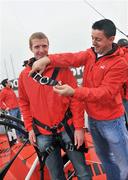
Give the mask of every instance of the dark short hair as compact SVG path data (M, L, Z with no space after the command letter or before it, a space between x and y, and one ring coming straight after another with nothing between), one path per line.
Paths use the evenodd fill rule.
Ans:
M2 80L1 83L5 88L8 81L7 77L6 79Z
M128 46L128 40L126 39L122 39L124 38L120 39L119 39L117 43L119 46L123 47L124 46Z
M116 26L115 25L111 20L107 19L103 19L101 20L100 20L96 22L92 25L92 29L96 29L104 31L105 36L108 37L115 36L116 34Z

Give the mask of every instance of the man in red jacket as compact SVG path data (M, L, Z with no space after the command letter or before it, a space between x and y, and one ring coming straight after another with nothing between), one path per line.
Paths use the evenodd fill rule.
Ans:
M128 180L128 132L125 125L124 111L124 107L122 102L122 98L120 92L121 88L124 83L128 78L128 63L124 57L124 52L113 42L116 34L116 28L113 22L107 19L103 19L94 23L92 26L92 41L93 47L84 51L76 53L67 53L51 55L43 58L37 62L34 63L33 68L30 74L36 70L41 70L43 71L46 65L65 67L71 66L76 67L84 65L85 67L83 75L83 87L73 88L67 84L61 86L57 85L54 89L54 91L62 95L67 96L71 96L85 104L85 110L87 110L90 129L91 134L95 145L96 151L105 169L108 180Z
M123 100L123 105L124 103L125 110L127 114L128 117L128 81L126 81L123 85L122 91L121 92ZM121 46L121 48L124 52L124 56L128 62L128 40L126 39L120 39L117 43L120 48Z
M18 106L19 106L18 104L18 100L15 93L11 87L11 84L9 80L8 79L4 79L4 81L3 79L1 83L3 86L3 88L0 93L0 104L1 104L3 109L8 111L10 115L15 117L21 119L21 115L20 110ZM23 136L18 130L16 130L17 138L20 140ZM20 126L19 123L17 123L13 121L12 122L13 124L19 126Z
M29 139L32 145L37 146L41 152L51 152L46 159L46 164L49 170L50 174L52 180L66 180L63 169L63 164L60 151L62 149L58 145L54 148L53 144L56 144L56 137L60 136L59 137L60 141L65 145L65 149L69 158L73 164L77 176L79 180L91 179L88 172L88 168L85 162L84 153L77 150L83 144L84 140L84 111L81 105L77 99L70 97L64 97L59 95L53 91L53 87L54 83L68 84L75 89L77 86L76 81L73 76L71 72L68 68L64 68L60 69L56 78L56 79L52 77L55 75L55 69L49 65L44 72L41 77L37 72L33 77L29 77L29 73L31 70L32 63L45 56L48 56L49 42L47 36L40 32L38 32L31 35L29 42L30 50L34 53L34 58L31 58L28 62L28 64L25 68L21 73L19 77L19 100L20 108L22 113L26 128L29 133ZM67 120L68 126L74 134L73 140L77 148L75 148L68 133L64 128L61 121L64 119L65 113L69 107L73 115L72 119ZM46 83L50 81L50 84ZM37 132L37 136L35 135Z

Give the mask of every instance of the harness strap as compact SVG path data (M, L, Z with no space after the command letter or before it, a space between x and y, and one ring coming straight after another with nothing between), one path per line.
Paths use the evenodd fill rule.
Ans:
M52 74L51 79L55 80L56 79L60 69L59 67L55 67L55 68Z
M70 127L67 122L68 118L68 116L66 116L65 119L66 120L60 123L62 124L64 128L71 140L74 145L74 136L72 132Z
M49 126L45 124L40 122L40 121L35 118L33 118L33 123L34 127L35 125L39 126L48 131L53 132L51 133L55 134L57 133L57 129L61 129L64 125L65 131L67 128L68 133L70 128L69 125L68 126L67 122L72 116L72 114L69 108L68 108L65 114L63 119L62 120L59 124L52 127Z
M126 110L124 114L125 118L125 124L128 131L128 116Z
M55 149L57 145L58 147L57 143L54 143L54 144L46 148L44 152L41 152L35 145L34 147L36 151L39 161L40 165L40 180L44 180L44 168L46 159Z
M34 72L31 76L33 79L43 85L47 85L54 86L60 83L56 80L56 78L59 72L60 68L59 67L55 67L57 68L54 68L54 70L52 74L51 78L46 76L42 76L42 75L36 72Z
M40 166L40 180L44 180L44 168L46 157L43 163L42 158L42 157L40 152L38 148L35 146L34 147L35 149L39 160Z
M37 124L36 125L41 127L46 130L51 131L51 128L47 125L42 123L35 118L33 118L33 124Z

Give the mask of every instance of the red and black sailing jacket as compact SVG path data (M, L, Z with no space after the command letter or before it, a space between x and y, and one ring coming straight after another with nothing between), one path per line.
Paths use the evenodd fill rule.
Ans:
M37 119L44 124L45 124L51 127L55 125L58 125L59 123L63 118L65 113L69 106L71 110L73 115L72 119L68 121L70 125L73 122L75 128L83 128L84 124L84 115L83 104L80 103L76 98L68 97L64 97L59 95L53 91L53 86L45 85L43 85L38 82L37 82L30 77L28 76L29 72L31 69L31 67L27 66L21 73L19 77L19 101L20 107L23 117L25 124L26 129L29 131L32 129L32 121L33 117ZM60 70L56 79L57 81L61 81L62 84L68 84L74 88L78 87L77 86L76 81L71 72L68 68L60 68ZM42 75L43 76L51 77L54 70L54 68L50 66L48 66L45 71ZM49 134L50 132L44 129L40 128L39 127L39 131L44 134Z
M128 77L128 62L124 57L124 51L119 48L114 44L113 43L113 48L110 52L103 56L99 58L97 58L97 54L95 53L93 48L87 49L86 51L82 51L77 53L67 53L50 55L49 57L51 60L51 65L56 66L64 67L73 66L73 67L84 66L83 81L83 87L77 88L75 90L74 98L78 99L80 101L84 102L85 106L85 109L90 117L94 118L97 120L111 120L119 117L123 115L124 113L124 107L123 107L121 94L120 92L123 84L127 81Z

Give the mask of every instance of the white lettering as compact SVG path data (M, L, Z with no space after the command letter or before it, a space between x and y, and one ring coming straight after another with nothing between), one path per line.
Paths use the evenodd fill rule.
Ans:
M48 84L49 82L49 77L45 76L44 76L42 77L41 77L40 81L39 79L40 84Z
M37 72L33 78L35 81L38 81L36 80L42 76L38 73Z

